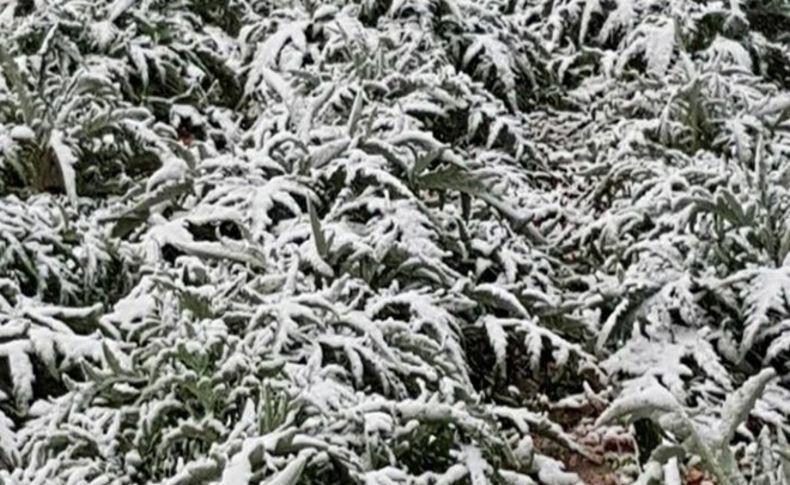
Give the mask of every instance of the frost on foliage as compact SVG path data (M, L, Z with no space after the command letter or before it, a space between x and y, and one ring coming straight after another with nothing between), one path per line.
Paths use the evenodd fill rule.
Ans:
M661 78L665 75L672 60L676 35L674 22L666 18L662 23L653 24L644 24L635 29L627 41L628 45L618 61L618 67L621 72L625 65L637 54L642 53L646 60L648 74Z
M663 429L661 450L682 448L721 483L776 480L788 415L785 358L789 349L784 262L788 253L786 50L759 2L707 3L651 0L274 2L69 1L8 3L0 9L0 371L0 481L12 483L164 483L569 484L580 480L557 456L577 455L596 461L581 438L543 414L584 396L582 423L597 415L599 425L648 417ZM655 479L675 483L687 463L678 455L645 464L639 483Z
M62 372L75 368L85 359L96 360L100 359L102 338L99 324L93 320L101 309L100 304L90 308L77 308L40 305L22 296L15 307L0 311L0 319L4 341L0 346L0 354L4 357L11 380L13 396L20 411L23 415L34 397L33 387L37 379L43 379L44 375L35 376L33 364L34 360L42 363L50 379L59 380ZM93 327L94 332L87 334L74 330L87 324L88 328ZM108 329L111 335L113 329Z
M77 193L74 166L77 161L76 157L70 148L64 142L62 132L54 129L50 136L50 144L54 152L58 162L66 193L70 201L75 205L77 201Z
M618 374L626 376L652 376L658 379L680 399L685 399L691 394L707 396L716 395L731 389L732 379L712 344L709 328L698 329L677 325L681 323L688 325L699 324L706 316L696 302L697 298L692 290L692 280L683 279L669 282L645 300L634 310L634 305L627 300L620 302L606 322L600 335L609 335L614 322L623 318L623 314L636 313L637 317L624 325L627 337L625 343L601 363L609 374ZM699 375L706 377L699 382L688 380Z
M623 395L615 400L597 420L598 426L608 423L615 419L627 418L631 420L642 418L649 418L659 423L666 429L671 429L679 437L685 440L684 444L691 452L699 455L703 467L719 480L726 483L746 483L743 473L737 467L730 444L740 426L754 410L755 403L760 399L770 381L775 380L776 374L773 369L765 369L742 384L740 388L730 394L722 405L715 408L718 418L710 420L700 416L696 416L653 378L641 378L633 381L623 389ZM674 474L674 470L669 470L670 474Z
M734 437L737 426L746 419L754 406L757 399L762 395L764 390L768 383L776 377L776 372L772 369L764 369L763 371L747 380L738 390L729 396L723 405L721 412L722 414L722 423L718 442L722 444L727 443Z
M650 378L645 378L631 382L623 396L615 400L610 406L597 420L597 424L601 425L625 417L632 420L644 417L657 416L679 410L680 406L675 397L654 379Z
M548 329L542 328L537 324L526 319L499 319L487 316L482 323L486 330L497 359L497 366L502 370L507 350L507 334L523 339L520 343L523 347L523 351L526 355L530 366L533 371L537 371L540 367L545 354L549 352L555 368L562 369L570 365L572 358L577 360L576 365L593 364L593 358L578 345L570 342Z
M787 300L790 290L790 278L786 267L778 268L764 268L754 272L750 276L750 281L743 291L745 308L747 317L744 323L744 335L739 351L742 356L752 348L771 322L771 314L775 312L781 315L786 313Z

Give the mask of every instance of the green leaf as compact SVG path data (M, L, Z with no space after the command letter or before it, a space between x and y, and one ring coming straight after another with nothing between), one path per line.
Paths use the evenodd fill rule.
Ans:
M329 252L329 247L323 230L321 226L321 222L310 199L308 197L307 204L312 229L314 242L319 255L324 259L326 259Z
M192 189L192 181L187 180L178 183L165 185L157 188L151 193L146 195L135 205L130 209L117 216L103 218L101 222L115 222L111 234L113 238L124 238L148 220L149 209L154 206L165 201L174 200L178 197L188 192Z
M357 91L351 111L348 124L348 128L349 136L353 138L357 131L357 126L360 118L363 105L363 98L364 90L360 85L357 89Z
M444 153L445 149L446 148L442 147L430 151L423 155L418 157L414 165L412 172L412 178L419 175Z
M477 177L473 174L454 166L444 168L440 168L419 176L417 179L417 184L421 189L436 190L453 190L472 195L478 195L485 192L485 187Z

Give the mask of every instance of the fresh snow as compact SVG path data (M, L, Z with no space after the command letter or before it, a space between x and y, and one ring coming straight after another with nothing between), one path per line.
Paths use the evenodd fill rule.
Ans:
M0 483L28 485L225 484L514 485L591 483L788 485L790 310L790 79L786 29L790 16L778 2L651 0L432 0L155 2L146 0L0 2L0 394Z

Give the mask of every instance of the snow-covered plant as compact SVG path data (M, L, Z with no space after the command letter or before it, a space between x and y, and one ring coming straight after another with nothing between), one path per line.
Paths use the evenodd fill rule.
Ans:
M708 473L720 483L780 484L787 481L789 313L788 300L788 49L782 32L763 21L767 14L786 24L780 1L568 0L158 1L0 2L0 464L0 481L12 483L161 483L570 484L619 474L643 482L681 483L684 473ZM604 460L613 449L622 467Z
M54 189L64 191L72 204L76 204L79 192L112 191L112 183L124 183L117 176L144 172L151 163L146 157L162 156L170 151L162 137L153 130L153 117L148 110L132 106L124 101L113 80L112 66L91 58L72 70L43 53L32 56L14 56L3 48L0 54L8 90L3 93L4 156L2 164L4 190L32 189L37 191ZM81 179L78 185L78 172Z
M735 484L758 483L780 484L787 482L786 469L788 465L785 451L780 448L772 449L770 445L772 431L767 427L763 429L756 444L757 452L750 480L738 469L737 448L729 446L737 431L749 415L758 399L770 382L776 378L776 372L771 369L766 369L745 382L739 389L729 395L714 417L707 414L698 415L677 401L673 395L656 380L651 378L641 379L630 384L625 391L597 420L600 425L625 417L632 421L637 419L646 418L657 421L671 441L665 440L654 448L639 483L651 483L656 480L671 480L670 476L678 473L678 457L682 457L684 452L694 454L700 461L701 466L711 473L719 483ZM785 442L782 428L776 431L779 442ZM673 443L682 443L682 448L677 448ZM775 464L775 468L767 469L771 464Z

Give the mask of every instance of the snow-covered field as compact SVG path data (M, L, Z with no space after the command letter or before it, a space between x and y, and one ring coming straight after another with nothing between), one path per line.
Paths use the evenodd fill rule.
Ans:
M649 484L790 485L790 4L779 0L0 0L0 484L84 485L135 484L485 485Z

